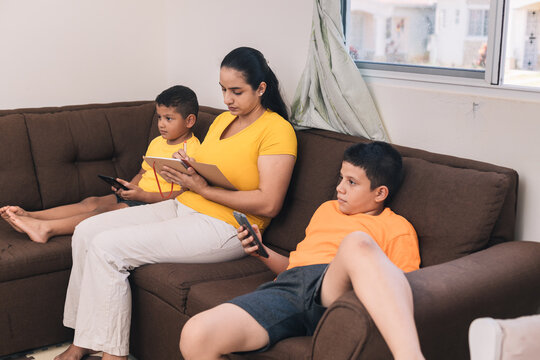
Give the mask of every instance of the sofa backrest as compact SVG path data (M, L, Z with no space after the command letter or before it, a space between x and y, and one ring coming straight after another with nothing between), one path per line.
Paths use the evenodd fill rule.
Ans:
M403 183L390 205L394 211L408 219L414 226L419 237L422 266L428 266L452 260L495 244L513 239L515 223L518 175L514 170L490 164L399 146L395 146L404 158L405 175ZM285 253L294 249L296 243L304 238L304 230L317 207L325 201L336 198L336 188L344 150L352 144L369 141L362 138L321 130L297 130L298 146L298 159L286 200L282 210L265 232L265 240L279 251Z
M91 195L102 195L110 193L109 187L96 178L97 173L130 179L140 168L141 158L150 140L159 135L153 102L140 102L118 103L0 111L0 153L4 154L4 159L0 164L0 176L3 180L0 190L0 204L18 204L30 210L40 209L75 202ZM404 157L405 177L402 187L390 205L394 211L404 216L414 225L419 237L422 265L426 266L448 261L497 243L513 239L515 223L518 176L514 170L476 161L442 155L405 147L395 146ZM319 205L330 199L334 199L344 150L354 143L368 141L362 138L321 130L297 130L298 157L291 182L282 211L272 222L264 234L264 241L277 251L285 254L294 249L304 236L304 231L312 215ZM224 110L201 106L194 132L202 141L214 118Z
M129 179L140 169L141 157L148 143L149 133L155 108L151 102L140 103L118 103L113 106L105 105L90 105L35 109L24 109L13 115L7 111L0 112L0 121L7 122L14 116L19 118L17 124L9 127L7 132L2 129L2 136L10 142L20 142L15 153L8 143L1 142L0 151L11 154L9 163L6 167L2 166L0 172L12 172L20 166L24 166L24 170L14 173L20 183L9 183L10 191L3 191L2 203L19 204L28 209L48 208L75 202L92 195L102 195L110 193L109 187L96 177L97 173Z

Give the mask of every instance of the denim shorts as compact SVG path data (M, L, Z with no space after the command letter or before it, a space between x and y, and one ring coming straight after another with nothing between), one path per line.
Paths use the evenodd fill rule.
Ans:
M227 302L237 305L249 313L267 332L269 336L269 344L258 351L264 351L277 342L288 337L312 335L321 317L326 309L320 303L320 289L328 264L313 265L298 267L282 272L274 281L263 284L253 292L235 298Z
M117 199L117 203L124 203L128 205L130 207L138 206L142 205L146 205L147 203L139 201L133 200L127 200L122 198L116 194L115 194Z

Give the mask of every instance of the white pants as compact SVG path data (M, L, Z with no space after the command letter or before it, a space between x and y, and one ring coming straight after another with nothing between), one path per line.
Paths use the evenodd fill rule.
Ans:
M169 200L153 204L127 208L98 215L81 222L76 228L72 240L73 265L67 291L64 315L64 325L75 329L74 344L81 347L101 351L118 356L126 356L129 352L129 333L131 318L131 293L128 279L129 271L145 264L172 262L181 263L205 263L226 261L241 258L245 254L233 226L222 221L197 212L175 200Z

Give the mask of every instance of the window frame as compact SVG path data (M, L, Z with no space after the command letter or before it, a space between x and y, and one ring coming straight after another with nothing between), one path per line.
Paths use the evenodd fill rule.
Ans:
M487 45L486 62L484 70L440 67L420 65L400 64L355 60L356 66L361 70L380 72L396 72L404 74L410 74L413 80L417 80L419 75L424 79L432 76L438 79L445 76L451 82L458 84L469 84L476 81L483 81L477 85L502 85L502 70L504 67L504 57L505 31L508 21L506 15L509 5L509 0L490 0L488 23ZM345 38L347 38L348 25L350 22L350 4L351 0L340 0L342 11L342 22ZM540 88L530 88L508 85L504 85L505 88L513 88L531 91L540 91ZM460 12L460 21L465 21L465 15ZM475 5L472 8L476 9Z

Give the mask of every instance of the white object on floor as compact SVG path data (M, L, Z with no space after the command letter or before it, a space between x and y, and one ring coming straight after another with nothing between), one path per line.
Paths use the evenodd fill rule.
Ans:
M490 318L480 318L473 321L470 326L469 331L469 344L471 360L519 360L540 359L540 315L532 315L506 320L501 320Z
M474 320L471 324L469 330L469 344L471 360L501 360L501 351L503 334L501 328L495 319L491 318L480 318Z

